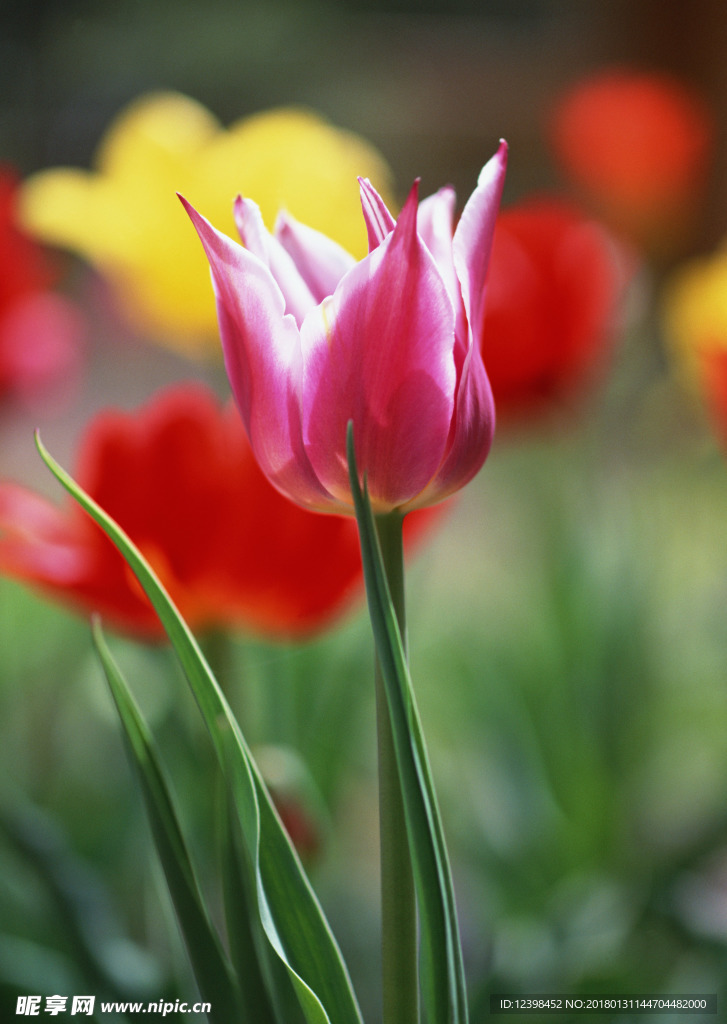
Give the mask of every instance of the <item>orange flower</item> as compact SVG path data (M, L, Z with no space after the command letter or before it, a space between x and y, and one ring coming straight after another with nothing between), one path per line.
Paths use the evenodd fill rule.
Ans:
M557 104L551 121L551 140L555 155L569 179L590 199L599 215L633 240L649 248L666 245L682 234L702 193L715 131L712 115L702 98L685 84L669 76L638 71L609 69L576 84Z
M544 411L546 407L578 391L604 364L613 339L615 314L623 283L623 272L616 259L616 247L603 228L572 205L553 198L541 197L525 201L502 212L496 224L493 251L487 285L482 351L494 395L498 417L510 418Z
M125 529L150 561L191 627L233 626L277 638L299 637L320 629L348 607L361 590L361 568L356 526L352 518L317 515L296 507L272 488L256 465L237 412L232 408L220 409L214 396L198 385L180 385L161 393L137 413L105 411L91 423L84 437L76 475L80 484ZM34 584L63 601L89 611L98 611L117 627L142 637L160 638L163 634L155 614L116 548L74 502L60 509L24 488L8 483L0 485L0 572Z

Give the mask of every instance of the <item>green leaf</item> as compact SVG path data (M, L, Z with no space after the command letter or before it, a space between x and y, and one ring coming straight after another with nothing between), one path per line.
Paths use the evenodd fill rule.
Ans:
M282 962L270 949L259 921L251 910L254 905L254 895L249 892L248 880L251 872L242 870L246 852L242 847L237 816L231 800L222 798L220 836L224 909L231 958L238 976L248 1018L256 1024L301 1024L304 1020L295 992Z
M88 864L74 852L62 830L48 812L18 797L10 807L0 806L0 834L22 861L23 868L32 870L48 896L63 935L69 962L81 983L107 1000L121 1002L157 995L163 984L161 973L149 955L136 947L124 936L113 911L111 898L105 887ZM119 941L123 941L131 954L120 964L117 947Z
M154 606L176 652L206 724L224 775L232 793L246 848L243 869L249 872L249 890L254 893L257 911L268 943L285 967L308 1024L361 1024L361 1017L345 964L317 899L278 816L268 792L235 719L196 642L158 579L124 531L93 501L51 457L36 434L36 444L43 460L58 480L100 526L124 556Z
M236 984L216 933L207 915L154 742L124 679L107 646L98 620L94 618L93 627L94 642L123 725L131 757L138 774L155 842L202 999L211 1003L210 1021L225 1024L240 1018L240 1002Z
M424 983L423 1003L429 1024L465 1024L468 1018L463 964L452 878L432 777L403 644L389 590L366 485L361 488L356 467L352 424L349 424L347 450L350 480L359 530L369 610L379 660L385 683L405 812L420 920L420 953Z

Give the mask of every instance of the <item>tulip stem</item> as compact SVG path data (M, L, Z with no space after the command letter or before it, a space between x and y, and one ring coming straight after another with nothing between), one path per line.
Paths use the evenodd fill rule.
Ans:
M389 711L382 671L377 658L375 673L376 687L381 874L383 1024L415 1024L419 1020L418 989L418 952L416 899L402 795L397 766ZM406 639L402 531L403 515L393 513L376 519L377 531L393 605L405 647Z

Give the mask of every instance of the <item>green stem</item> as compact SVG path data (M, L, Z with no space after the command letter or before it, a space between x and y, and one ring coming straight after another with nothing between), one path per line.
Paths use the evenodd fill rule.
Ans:
M416 899L402 795L397 766L388 705L382 672L377 658L375 674L376 690L379 788L382 924L383 1024L415 1024L419 1019L418 992L418 956ZM397 513L377 517L376 525L392 601L405 645L406 639L402 529L403 517Z

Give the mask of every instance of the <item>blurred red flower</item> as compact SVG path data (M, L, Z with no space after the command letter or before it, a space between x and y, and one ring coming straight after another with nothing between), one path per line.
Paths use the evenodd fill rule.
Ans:
M705 350L700 353L700 380L708 412L715 432L723 448L727 451L727 350L723 347L718 347L711 349Z
M615 316L625 279L624 267L617 255L617 246L602 227L571 204L549 197L536 197L501 212L496 226L486 297L482 351L495 398L498 418L510 419L544 411L549 406L577 392L603 366L615 332Z
M651 249L665 247L681 236L702 194L715 136L714 119L705 101L690 87L669 75L609 68L578 83L554 106L550 127L552 148L566 175L595 205L596 212L632 240Z
M57 276L45 250L25 234L16 223L16 207L20 181L14 170L5 164L0 167L0 396L13 395L24 400L30 400L47 394L50 387L67 382L74 377L78 367L79 347L84 331L83 321L79 311L68 299L49 291Z
M76 480L126 530L152 564L190 626L197 629L233 626L277 638L297 638L324 627L361 592L361 563L354 519L308 512L296 506L273 489L258 468L235 408L221 409L213 395L199 385L186 384L162 391L137 413L110 411L101 414L87 427L76 470ZM99 612L121 630L151 639L163 636L156 615L120 555L93 521L72 501L61 509L19 485L0 484L0 572L38 585L42 590L82 609Z

